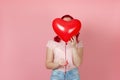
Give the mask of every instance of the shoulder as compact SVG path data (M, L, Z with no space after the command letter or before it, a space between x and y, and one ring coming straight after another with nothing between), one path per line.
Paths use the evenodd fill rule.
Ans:
M48 40L47 44L48 43L54 43L56 41L52 40Z
M49 40L46 45L48 47L52 49L57 45L57 44L58 43L53 40Z

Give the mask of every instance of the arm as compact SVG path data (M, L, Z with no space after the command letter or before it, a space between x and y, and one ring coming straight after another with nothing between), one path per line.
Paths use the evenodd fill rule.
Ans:
M66 66L68 64L67 61L63 60L61 60L57 63L52 62L54 61L54 57L53 50L52 49L47 47L46 58L46 68L49 69L57 69L57 68Z
M80 47L76 46L77 44L75 35L71 40L72 50L73 55L72 56L73 64L77 67L81 66L79 65L82 64L83 52L83 47ZM79 43L78 42L78 44L79 44Z
M82 64L83 56L83 47L80 47L76 48L78 47L73 47L73 64L77 67L78 67Z
M59 67L59 64L55 63L53 63L54 57L53 50L47 47L46 56L46 68L49 69L55 69Z

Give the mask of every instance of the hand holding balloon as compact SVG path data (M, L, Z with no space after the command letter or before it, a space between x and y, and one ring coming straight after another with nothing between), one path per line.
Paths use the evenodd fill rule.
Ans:
M73 36L70 41L69 41L71 46L74 47L76 47L77 43L76 38L76 36Z
M59 62L59 66L62 67L67 66L68 65L68 61L63 59L62 58Z

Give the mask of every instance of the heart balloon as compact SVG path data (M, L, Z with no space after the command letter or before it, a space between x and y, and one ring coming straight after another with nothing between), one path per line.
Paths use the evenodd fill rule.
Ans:
M80 21L76 19L72 19L71 21L64 21L64 20L60 18L57 18L53 20L52 24L54 32L64 41L66 42L70 40L74 35L77 35L81 28L81 22Z

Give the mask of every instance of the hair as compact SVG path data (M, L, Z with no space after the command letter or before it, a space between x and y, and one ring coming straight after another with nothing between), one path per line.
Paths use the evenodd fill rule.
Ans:
M61 38L59 36L55 36L54 39L54 41L59 42L61 41ZM60 18L63 19L67 17L72 18L70 19L75 19L71 16L69 15L65 15ZM80 33L79 32L76 36L76 41L79 42L78 38Z
M63 19L66 17L70 17L68 18L75 19L71 16L69 15L65 15L60 18Z

